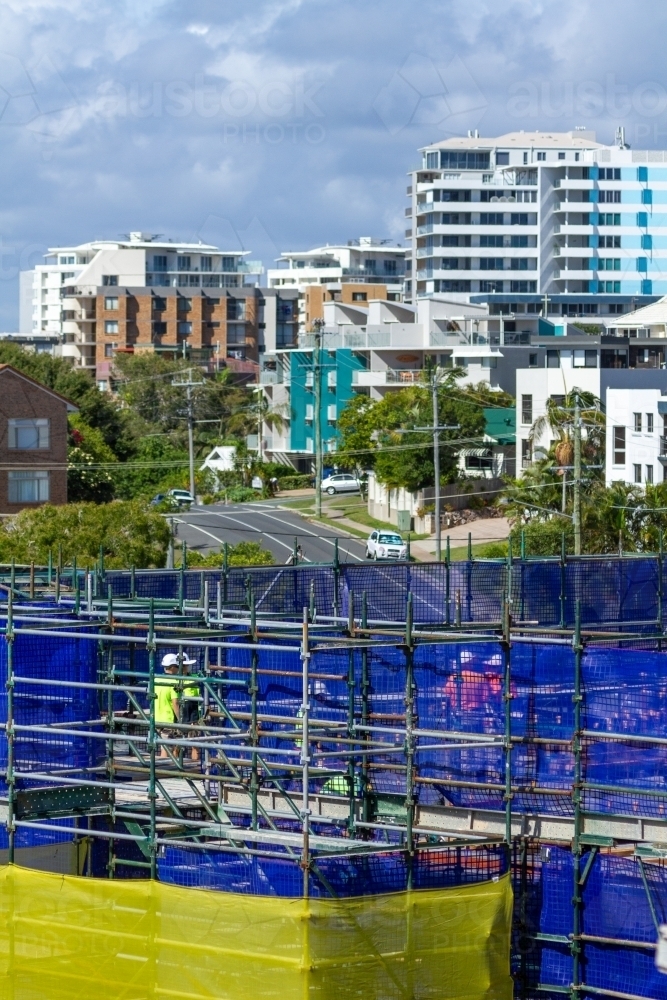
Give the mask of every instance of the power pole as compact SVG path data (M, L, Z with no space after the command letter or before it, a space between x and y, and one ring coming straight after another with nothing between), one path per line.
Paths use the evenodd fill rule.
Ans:
M435 558L438 564L441 560L441 506L440 483L439 428L438 383L438 372L437 368L433 371L432 386L433 430L434 464L435 506L435 518L436 540Z
M578 398L574 410L574 461L573 504L574 555L581 555L581 412Z
M321 420L321 334L320 329L316 329L314 336L313 373L314 406L313 417L315 461L315 516L320 519L322 515L322 493L321 489L322 477L322 443Z
M172 381L172 386L176 387L185 388L187 399L188 445L189 451L189 468L190 492L193 498L196 496L195 491L194 460L194 408L193 389L204 384L204 380L195 380L193 377L193 369L189 368L186 372L180 373L187 376L187 380L180 380L177 378Z

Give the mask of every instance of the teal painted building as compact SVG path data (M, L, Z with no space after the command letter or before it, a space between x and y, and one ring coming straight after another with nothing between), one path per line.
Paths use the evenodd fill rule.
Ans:
M346 347L332 351L322 350L321 355L321 431L324 451L335 451L338 438L337 418L353 394L353 372L366 369L366 360ZM290 449L294 452L312 453L314 449L314 411L315 399L313 377L313 351L291 351L289 356L290 368Z

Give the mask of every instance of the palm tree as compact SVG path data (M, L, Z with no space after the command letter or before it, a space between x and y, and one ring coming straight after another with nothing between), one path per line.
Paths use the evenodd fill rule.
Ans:
M574 459L574 427L575 407L579 406L582 431L582 457L588 464L595 465L601 459L604 451L605 419L602 412L600 399L593 394L575 387L562 397L550 397L547 401L546 413L535 420L531 428L529 438L532 444L549 430L556 437L549 448L537 448L546 456L552 447L554 457L559 468L558 474L562 477L562 510L565 511L566 499L567 469L572 467Z

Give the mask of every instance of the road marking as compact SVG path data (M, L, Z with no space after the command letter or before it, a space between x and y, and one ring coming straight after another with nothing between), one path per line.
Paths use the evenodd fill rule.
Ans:
M235 518L228 514L221 514L214 511L205 512L226 519L231 520L243 526L252 532L264 535L283 547L291 553L293 552L293 547L270 534L244 522L237 518ZM204 530L193 524L191 526L201 531ZM312 561L304 557L304 561L309 562ZM184 521L185 524L190 524L190 522Z
M307 534L311 535L329 544L333 547L335 542L325 536L319 535L315 532L310 531L303 527L296 526L298 530L300 530ZM348 550L346 554L360 562L364 562L363 558ZM284 522L284 519L279 518L274 515L269 514L265 514L266 517ZM363 541L359 539L359 544L364 545ZM351 541L357 539L348 539ZM340 538L339 540L339 546L340 544Z

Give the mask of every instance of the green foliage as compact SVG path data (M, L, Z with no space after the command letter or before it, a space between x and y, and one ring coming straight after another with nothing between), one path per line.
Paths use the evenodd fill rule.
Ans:
M274 561L272 553L263 548L259 542L242 541L228 548L228 566L272 565ZM189 549L187 553L187 567L192 568L198 567L207 568L221 568L223 560L223 554L219 551L203 554L196 550ZM182 550L176 554L176 564L181 565Z
M70 502L86 502L103 503L110 502L115 494L115 480L109 471L95 467L100 464L113 464L119 462L113 451L107 444L99 428L87 426L80 413L70 415L69 420L68 477L68 498Z
M565 532L566 548L566 553L571 554L574 550L574 536L571 520L560 517L554 517L550 520L533 520L524 525L518 523L514 525L510 535L513 555L518 558L521 551L521 536L523 530L526 556L560 556L562 551L562 537Z
M189 474L187 470L188 455L187 450L175 446L167 436L149 436L141 438L131 464L127 467L120 467L116 474L116 490L119 497L127 499L137 496L149 497L157 493L173 488L187 487Z
M338 459L342 467L373 468L378 479L390 489L401 487L414 491L434 483L433 449L433 433L420 431L414 428L433 426L432 391L425 385L415 385L385 395L381 400L373 401L363 396L353 398L340 415L338 425L341 438ZM457 369L447 374L437 390L440 426L456 426L455 430L440 432L441 482L454 482L457 478L457 454L462 442L479 442L484 432L485 421L483 411L486 400L478 401L471 392L456 386L456 380L462 373ZM447 441L457 442L448 446Z
M138 568L164 567L170 534L165 518L139 501L117 502L106 504L82 503L26 509L0 525L0 561L9 562L12 558L21 563L35 562L46 565L50 549L54 557L62 544L63 560L70 563L75 555L80 566L94 566L102 544L105 554L105 565L109 568L124 568L134 565Z

